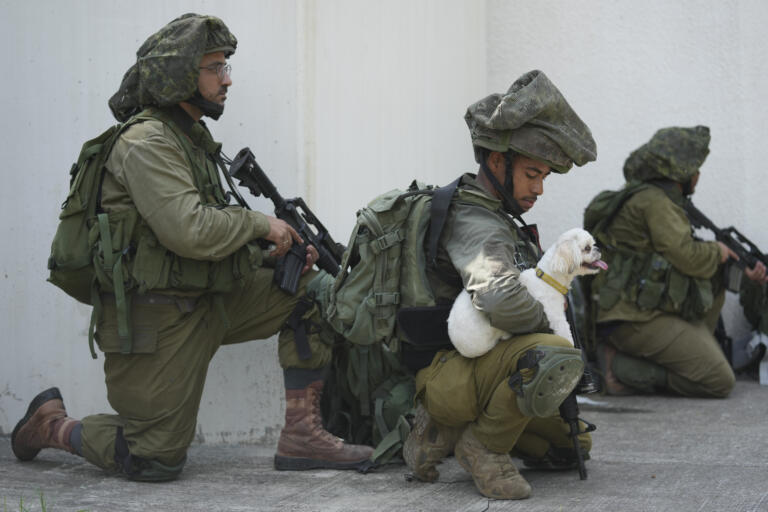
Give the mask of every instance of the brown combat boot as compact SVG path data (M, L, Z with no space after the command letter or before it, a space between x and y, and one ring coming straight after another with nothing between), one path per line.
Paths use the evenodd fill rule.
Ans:
M448 427L438 423L431 418L423 405L419 404L416 410L413 427L403 447L403 457L408 467L417 479L427 482L434 482L439 478L439 472L434 467L452 453L455 445L461 435L463 427Z
M531 488L528 482L521 476L508 453L496 453L489 450L473 435L471 429L467 427L455 447L455 457L464 469L471 474L478 490L486 497L497 499L524 499L529 497L531 493Z
M81 422L67 416L59 389L54 387L41 392L33 399L25 415L15 427L12 433L12 449L17 458L23 461L31 460L44 448L55 448L75 453L77 452L70 446L70 435L74 427Z
M320 407L320 401L323 385L323 381L316 381L302 389L286 389L286 414L285 425L281 432L273 466L278 470L302 470L323 468L330 469L356 469L364 471L371 467L370 456L374 452L370 446L347 444L341 439L331 434L323 428Z

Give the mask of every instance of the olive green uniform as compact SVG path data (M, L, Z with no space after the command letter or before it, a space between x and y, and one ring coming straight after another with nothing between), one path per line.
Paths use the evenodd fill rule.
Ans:
M116 432L119 428L132 457L147 459L167 474L180 471L193 436L208 365L220 345L267 338L281 330L313 274L304 275L297 296L286 295L273 284L273 270L261 266L260 250L247 244L270 232L266 215L234 206L226 206L216 166L209 156L219 148L201 122L183 129L165 111L151 109L143 114L152 118L130 126L117 141L107 163L102 192L102 206L109 215L114 238L131 238L138 247L135 256L126 259L126 272L137 285L129 294L132 304L129 317L132 334L132 353L122 354L114 296L105 293L97 327L97 343L105 355L104 369L109 402L118 415L94 415L83 418L83 454L89 461L103 468L116 468ZM330 349L313 333L308 338L313 357L302 361L297 355L291 329L281 331L278 353L282 367L321 368L330 361ZM120 219L133 218L138 213L133 231Z
M720 248L716 242L693 239L690 223L682 207L684 197L676 183L651 184L632 195L623 205L605 231L605 240L611 240L602 253L609 264L609 271L595 279L593 291L605 296L604 288L622 291L614 303L601 296L596 321L606 327L606 339L622 353L654 362L667 370L667 388L684 395L724 397L728 395L734 385L734 375L713 334L724 298L721 282ZM652 383L648 382L644 389L652 392Z
M535 458L542 458L551 447L572 448L566 424L558 417L532 419L522 414L516 404L515 393L508 383L510 375L517 371L517 362L521 355L537 345L571 347L568 341L552 334L541 304L532 297L518 279L520 271L535 265L540 253L533 244L521 238L509 216L501 210L501 202L489 196L472 175L466 174L460 182L461 195L452 202L438 248L437 271L428 268L428 277L438 302L451 301L464 287L470 292L476 307L487 314L493 326L511 333L514 337L499 342L491 351L477 358L466 358L454 350L441 351L435 357L431 365L419 371L416 380L417 395L433 419L448 426L468 425L476 437L489 449L500 453L513 451ZM584 450L589 451L591 441L589 434L581 434L580 439ZM444 277L458 274L455 285ZM472 201L461 201L468 195L472 195Z

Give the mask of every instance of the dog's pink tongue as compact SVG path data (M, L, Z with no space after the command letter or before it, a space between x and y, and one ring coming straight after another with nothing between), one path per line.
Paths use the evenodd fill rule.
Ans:
M603 260L599 260L597 261L592 263L592 268L596 267L602 270L606 270L608 269L608 265Z

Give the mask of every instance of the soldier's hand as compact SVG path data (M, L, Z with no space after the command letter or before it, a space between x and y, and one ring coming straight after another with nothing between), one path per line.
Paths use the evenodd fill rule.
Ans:
M730 258L738 261L739 259L738 255L723 243L718 241L717 243L720 247L721 255L720 259L720 263L724 263Z
M304 275L314 264L319 258L319 254L316 248L313 245L309 244L307 246L306 264L302 270L302 275Z
M303 243L303 241L296 231L290 225L284 221L275 217L267 216L270 228L269 234L265 238L269 241L275 244L275 248L269 255L278 258L286 254L291 247L294 241L299 243Z
M752 269L744 269L745 274L749 279L758 283L764 283L768 282L768 277L766 274L766 267L762 262L758 261Z

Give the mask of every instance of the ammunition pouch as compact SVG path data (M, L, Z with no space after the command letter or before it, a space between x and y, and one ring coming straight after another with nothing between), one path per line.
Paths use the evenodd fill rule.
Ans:
M598 294L598 306L604 310L609 310L621 299L634 303L642 311L659 310L679 316L685 320L690 321L700 320L713 305L715 296L719 289L718 283L719 273L711 279L694 278L681 273L665 258L657 253L636 253L623 249L615 248L607 259L609 264L608 271L597 274L592 283L592 290Z

